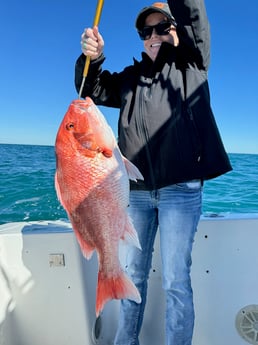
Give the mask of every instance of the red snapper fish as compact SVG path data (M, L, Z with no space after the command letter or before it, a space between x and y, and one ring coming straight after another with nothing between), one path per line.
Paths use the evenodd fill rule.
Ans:
M119 244L120 238L140 248L138 237L126 211L129 203L129 179L137 180L143 178L140 172L132 163L122 156L118 147L113 133L103 115L88 96L85 100L74 100L70 105L59 128L55 142L56 162L55 187L60 202L66 211L71 223L82 252L88 260L96 249L99 264L97 294L96 299L96 315L98 316L103 309L106 302L112 299L130 299L138 303L142 302L140 295L134 284L123 271L119 259Z

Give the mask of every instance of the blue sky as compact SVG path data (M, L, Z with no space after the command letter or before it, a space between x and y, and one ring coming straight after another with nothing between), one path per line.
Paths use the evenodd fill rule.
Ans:
M0 143L8 143L54 145L56 134L60 123L71 101L78 98L74 86L74 63L80 52L80 36L85 26L92 26L97 2L90 0L11 0L1 3L0 24L1 39L0 78L0 108L1 124ZM246 3L239 0L205 0L211 27L212 48L209 76L212 106L227 151L241 153L258 153L258 93L257 89L258 71L258 0L250 0ZM105 0L99 27L105 41L105 50L106 60L104 66L112 71L119 71L132 62L133 57L139 58L143 47L134 28L135 17L140 9L153 2L132 0L127 2L111 0ZM116 135L117 127L118 111L100 107Z

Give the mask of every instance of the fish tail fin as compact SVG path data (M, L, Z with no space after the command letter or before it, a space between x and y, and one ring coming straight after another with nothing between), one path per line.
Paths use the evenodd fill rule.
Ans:
M137 303L141 303L141 297L137 288L125 273L121 270L117 276L113 277L105 277L101 270L98 275L97 299L96 300L96 316L98 317L100 313L103 309L105 304L110 300L115 299L129 299L134 301Z

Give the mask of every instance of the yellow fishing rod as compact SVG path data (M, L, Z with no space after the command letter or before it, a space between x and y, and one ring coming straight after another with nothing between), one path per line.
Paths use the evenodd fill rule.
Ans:
M97 6L96 9L95 16L93 24L93 28L95 26L98 26L100 19L101 14L104 2L104 0L98 0ZM88 73L90 62L90 56L86 56L86 59L83 73L83 77L79 93L79 98L81 98L82 91L84 86L85 80Z

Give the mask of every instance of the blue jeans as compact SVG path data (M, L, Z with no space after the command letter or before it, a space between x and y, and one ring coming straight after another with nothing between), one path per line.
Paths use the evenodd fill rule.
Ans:
M157 190L151 191L134 190L130 192L130 202L129 213L139 237L142 251L135 247L130 247L126 260L126 271L137 287L142 297L142 302L138 304L129 300L121 300L119 323L115 339L114 345L139 345L139 335L142 324L147 292L147 282L151 266L155 236L158 228L160 232L160 248L162 264L162 283L166 298L166 313L165 317L166 331L166 345L191 345L194 321L193 295L191 285L190 273L192 245L201 213L202 193L202 183L198 180L168 186Z

